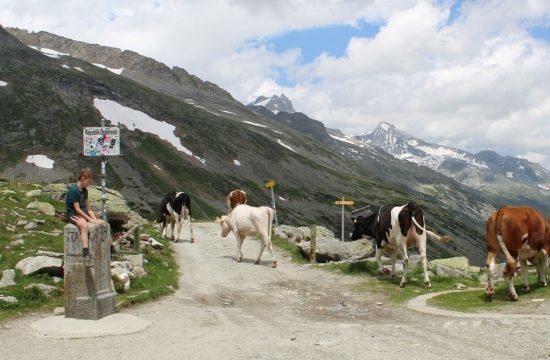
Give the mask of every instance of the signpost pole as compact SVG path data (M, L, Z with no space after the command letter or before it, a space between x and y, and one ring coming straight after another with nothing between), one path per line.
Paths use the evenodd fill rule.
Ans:
M342 197L342 200L335 201L335 205L340 205L342 206L341 213L341 239L342 243L344 241L345 227L345 206L348 205L354 205L354 201L349 200L345 200L345 197Z
M106 195L106 167L107 163L106 156L103 155L101 161L101 175L102 197L102 217L103 221L107 222L107 216ZM101 120L101 127L105 129L105 120L103 117Z
M272 204L275 211L275 219L276 227L278 227L278 222L276 206L275 199L274 191L274 187L272 186L271 185L271 188Z
M345 210L345 206L346 205L342 204L342 212L341 216L342 220L341 225L341 240L343 243L344 239L344 226L345 216L344 214ZM345 199L346 198L342 197L342 201L345 201Z

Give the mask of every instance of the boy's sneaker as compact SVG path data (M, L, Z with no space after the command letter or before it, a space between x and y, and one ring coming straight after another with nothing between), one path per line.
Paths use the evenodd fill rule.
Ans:
M83 258L83 265L88 268L91 268L95 266L95 264L94 260L92 256L88 255Z

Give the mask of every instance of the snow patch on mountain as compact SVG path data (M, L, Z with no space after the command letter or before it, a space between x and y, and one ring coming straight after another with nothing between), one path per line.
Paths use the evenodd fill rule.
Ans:
M97 67L108 70L118 75L121 75L124 68L121 68L117 69L108 67L102 64L97 63L93 63L93 65L95 65Z
M25 162L36 165L38 167L49 169L53 169L54 163L55 161L47 157L47 155L28 155Z
M206 160L194 155L192 151L182 145L181 141L175 134L175 126L163 121L159 121L140 111L123 106L116 102L111 100L105 100L94 98L94 105L100 112L104 118L110 121L114 124L120 124L126 126L131 131L137 129L157 136L161 139L166 141L173 145L178 150L187 155L192 156L204 164L206 164Z

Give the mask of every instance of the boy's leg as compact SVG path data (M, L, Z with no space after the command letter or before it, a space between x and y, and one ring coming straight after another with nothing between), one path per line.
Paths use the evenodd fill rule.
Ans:
M87 222L84 218L79 218L75 225L79 228L80 232L80 236L81 246L82 249L86 249L89 248L88 231L88 227Z
M88 227L87 220L80 218L74 224L79 228L80 232L80 236L83 258L84 266L89 268L94 267L94 259L90 256L89 251Z

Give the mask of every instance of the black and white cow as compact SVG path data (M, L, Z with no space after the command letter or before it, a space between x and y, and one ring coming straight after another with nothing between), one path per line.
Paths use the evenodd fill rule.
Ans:
M402 288L407 284L408 261L407 249L412 246L416 246L419 250L424 276L424 286L431 289L431 284L428 275L426 253L427 233L432 238L439 242L445 242L450 239L445 236L440 236L426 229L423 210L411 203L400 206L390 205L379 207L375 213L369 216L360 216L353 218L354 224L354 230L351 239L356 240L365 235L375 238L376 244L376 252L375 257L380 269L383 270L381 259L382 251L391 251L391 262L392 266L391 275L393 276L395 272L395 265L398 251L400 253L403 264L403 274L400 285Z
M183 221L188 218L191 236L191 243L194 243L194 237L191 219L191 199L189 195L183 192L170 192L164 196L161 203L159 219L163 238L166 238L166 233L167 223L169 220L171 227L171 240L174 241L179 238L183 229ZM177 232L177 237L174 236Z

